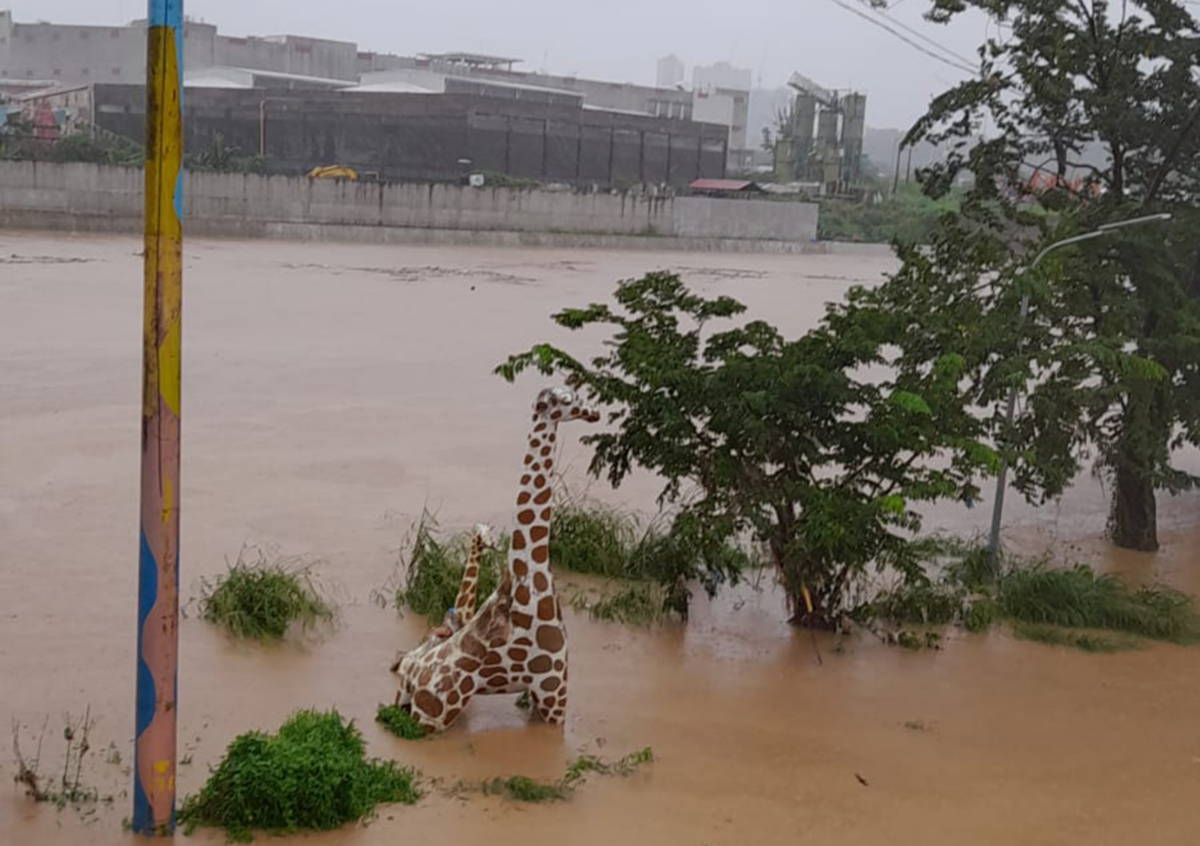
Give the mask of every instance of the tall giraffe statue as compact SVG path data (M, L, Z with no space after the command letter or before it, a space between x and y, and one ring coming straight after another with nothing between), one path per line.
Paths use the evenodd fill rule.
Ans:
M575 393L562 387L543 390L537 397L519 484L516 518L505 571L499 586L472 618L446 639L430 639L402 657L391 668L401 679L396 704L406 707L427 732L442 731L453 723L473 695L529 692L536 714L548 723L561 724L566 712L568 671L566 634L549 564L549 535L552 512L552 475L557 447L558 424L577 419L598 422L599 413L582 403Z

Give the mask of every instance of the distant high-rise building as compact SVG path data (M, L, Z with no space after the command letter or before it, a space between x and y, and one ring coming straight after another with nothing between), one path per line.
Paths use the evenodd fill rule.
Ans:
M705 90L723 89L748 92L752 86L752 73L749 69L737 68L726 62L722 61L711 65L704 66L698 65L693 68L692 77L693 89L698 90Z
M682 60L675 55L671 54L658 60L657 67L656 85L660 88L674 88L683 82L685 78L685 66Z

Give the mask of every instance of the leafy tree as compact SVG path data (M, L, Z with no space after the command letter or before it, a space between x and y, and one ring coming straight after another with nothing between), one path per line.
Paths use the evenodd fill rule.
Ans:
M846 608L846 590L870 565L894 567L915 582L925 578L908 540L921 524L915 503L948 497L971 501L979 494L973 480L979 472L994 469L997 456L979 439L984 423L967 411L959 388L965 359L954 351L937 357L932 366L907 367L884 341L901 334L907 318L873 306L867 291L854 290L846 303L832 307L821 326L796 340L788 340L765 321L730 324L745 308L729 297L708 299L689 291L673 273L654 273L618 284L614 306L599 304L563 311L552 318L566 328L605 327L612 332L604 353L584 361L546 343L511 357L496 370L509 380L528 367L561 376L610 409L610 430L584 439L595 450L589 470L618 486L637 465L657 473L665 480L659 502L678 508L673 531L711 567L727 539L748 533L765 545L782 577L797 623L832 626Z
M949 146L948 160L920 174L927 193L940 197L967 172L974 178L959 215L947 220L934 242L939 266L928 270L941 306L958 310L940 314L942 334L931 334L919 342L939 351L968 319L977 324L967 331L996 345L967 362L977 381L968 395L980 406L997 401L1012 384L1024 388L1026 409L1010 432L991 420L1016 463L1018 485L1033 499L1057 495L1090 457L1113 484L1110 530L1117 545L1142 550L1157 549L1155 490L1179 491L1198 481L1171 466L1171 450L1184 442L1200 442L1200 213L1200 28L1179 0L934 0L930 18L944 23L973 8L1004 22L980 50L981 74L938 97L904 142L928 141ZM1092 230L1104 224L1161 211L1175 214L1172 224L1132 230L1089 242L1044 263L1036 278L1020 269L1035 249L1051 240ZM879 299L927 310L930 291L903 291L886 286ZM1051 174L1051 189L1036 194L1025 189L1032 172ZM1032 306L1026 321L1017 316L1020 295L1028 293ZM904 260L924 265L927 257L908 252Z

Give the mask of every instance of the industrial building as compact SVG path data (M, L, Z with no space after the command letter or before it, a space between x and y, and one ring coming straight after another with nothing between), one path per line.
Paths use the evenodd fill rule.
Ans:
M724 64L694 69L692 90L683 87L684 65L677 57L663 69L676 82L656 87L518 70L519 59L464 53L445 53L408 56L360 51L355 43L297 36L234 37L221 34L212 24L187 20L183 32L186 84L190 88L344 91L357 93L420 94L474 93L494 97L505 85L547 103L564 97L589 113L604 110L660 119L655 135L688 138L703 136L705 144L712 143L713 126L702 130L680 124L718 124L725 127L726 168L743 169L749 158L746 134L749 85L725 77L740 72ZM0 11L0 92L15 96L38 89L115 84L142 84L145 70L145 21L117 27L14 22L10 11ZM645 122L628 127L629 131L643 132ZM725 174L706 171L702 176L719 177Z
M218 139L248 156L261 155L267 173L301 174L321 165L340 164L388 181L457 181L467 171L486 171L519 179L607 187L662 185L683 187L698 178L724 176L727 129L722 126L584 107L582 95L465 79L451 79L442 93L230 87L188 87L184 101L185 150L197 151ZM25 97L26 106L35 113L52 114L68 129L88 128L133 139L144 136L145 94L143 86L92 84Z
M812 183L824 194L849 194L860 183L865 129L866 95L859 92L827 90L799 73L794 73L788 82L795 94L775 144L775 179L786 182Z

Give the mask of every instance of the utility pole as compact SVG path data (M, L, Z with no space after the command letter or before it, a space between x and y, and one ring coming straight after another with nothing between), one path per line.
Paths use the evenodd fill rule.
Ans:
M1040 252L1026 270L1018 272L1018 276L1033 272L1047 255L1063 247L1102 237L1120 229L1154 222L1169 221L1173 216L1168 213L1159 213L1105 224L1092 231L1052 243ZM988 545L989 558L994 569L998 570L1000 551L1000 534L1008 466L1007 456L1001 453ZM1013 386L1008 393L1005 417L1005 429L1011 429L1015 414L1017 387ZM1018 329L1023 328L1029 310L1030 298L1028 292L1021 298L1018 319Z
M174 833L175 817L179 595L179 549L182 244L182 142L183 0L149 0L147 34L147 83L145 189L143 365L141 433L141 477L137 624L136 719L132 829L136 834L166 836Z

